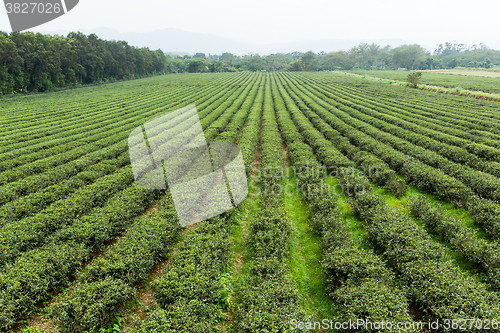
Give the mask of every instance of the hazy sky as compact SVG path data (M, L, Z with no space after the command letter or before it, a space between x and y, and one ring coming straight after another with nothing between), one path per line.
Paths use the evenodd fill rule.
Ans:
M66 15L36 28L32 31L48 31L90 29L101 27L107 27L123 32L143 32L170 27L195 32L204 32L252 43L266 43L289 42L311 39L375 39L398 38L411 42L433 46L439 43L456 40L469 44L484 42L488 45L500 44L500 2L494 1L421 0L417 1L371 0L352 0L348 1L322 0L254 0L250 1L222 0L143 0L139 1L125 0L80 0L79 4ZM0 30L11 32L5 10L0 10Z

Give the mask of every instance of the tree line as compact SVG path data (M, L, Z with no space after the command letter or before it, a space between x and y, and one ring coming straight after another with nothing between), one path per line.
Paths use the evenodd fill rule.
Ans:
M411 70L439 69L461 67L490 68L495 65L500 66L500 51L488 49L485 44L468 46L455 42L442 44L437 47L433 54L417 44L399 46L394 48L389 45L383 47L377 44L360 43L347 51L326 52L316 53L309 51L304 53L298 52L284 54L280 53L264 56L257 54L251 54L243 56L237 56L230 53L224 53L220 55L207 55L203 53L198 53L194 55L174 56L170 64L172 71L183 72L236 71L240 70L257 71L280 71L285 70L294 71L347 70L359 69L368 70L404 69ZM217 63L216 70L212 68Z
M70 32L67 37L46 35L28 32L21 33L15 32L9 34L0 31L0 94L23 93L27 92L44 91L79 84L90 84L115 80L127 79L166 72L167 56L160 50L153 51L146 48L139 48L129 45L124 41L108 41L100 39L94 34L86 35L80 32Z
M278 53L266 56L255 54L240 56L229 53L216 54L174 55L165 54L162 50L153 50L131 46L125 41L104 41L94 34L86 35L80 32L72 32L65 36L54 36L28 32L8 34L0 31L0 94L24 93L50 90L67 87L143 77L150 75L173 73L231 72L236 71L305 71L365 69L374 70L397 69L402 68L410 70L419 69L434 69L463 67L489 68L500 64L500 51L488 49L484 44L468 46L457 42L440 44L432 54L417 44L405 45L393 48L389 45L383 47L374 43L362 43L346 51L315 53L311 51L306 52Z
M484 44L469 46L455 42L440 44L432 54L418 44L404 45L394 48L389 45L382 47L374 43L370 44L362 43L346 51L341 51L316 54L310 51L303 54L289 65L288 70L293 71L330 70L341 69L345 70L360 69L364 70L405 69L409 70L444 69L451 69L457 67L491 68L495 65L500 65L500 51L488 49Z

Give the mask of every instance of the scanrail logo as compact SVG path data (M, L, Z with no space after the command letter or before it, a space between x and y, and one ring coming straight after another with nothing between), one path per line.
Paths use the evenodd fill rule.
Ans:
M74 8L78 4L79 0L40 0L36 1L30 0L4 0L5 7L10 21L12 31L17 32L29 29L51 21L65 14Z
M236 144L225 142L212 142L207 144L195 105L185 107L169 112L146 122L131 133L128 139L129 153L136 184L141 187L151 189L167 189L167 184L173 199L180 225L185 226L199 222L221 214L242 202L248 194L248 185L242 153Z

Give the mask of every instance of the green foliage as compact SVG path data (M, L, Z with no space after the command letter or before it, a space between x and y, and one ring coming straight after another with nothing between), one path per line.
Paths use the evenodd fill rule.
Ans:
M425 50L419 45L414 44L412 45L403 45L391 50L392 55L394 61L398 68L403 67L410 70L414 70L414 67L418 66L425 61L427 55Z
M309 51L300 56L301 61L302 59L303 67L304 65L303 70L308 71L313 71L317 68L318 64L317 56L314 52L310 51Z
M289 275L286 263L288 259L288 245L292 233L290 220L283 208L283 192L272 193L264 192L261 201L261 211L255 218L249 221L249 233L248 244L252 250L252 265L245 285L237 291L237 331L242 332L275 332L288 330L290 320L304 317L299 304L300 297L297 287ZM275 116L276 105L278 93L274 90L275 86L270 84L270 78L266 77L261 135L261 170L283 168L282 144ZM269 186L281 186L282 179L279 175L275 177L268 177L260 180Z
M227 274L222 274L220 284L223 288L219 290L219 302L225 309L229 309L230 311L234 311L233 303L231 299L231 296L233 292L233 288L230 275L226 273Z
M367 108L361 106L359 101L348 96L340 97L325 91L325 100L329 101L323 105L338 117L336 118L328 116L330 124L360 147L380 157L392 168L405 176L407 181L435 194L460 206L464 206L470 199L472 194L471 188L485 196L492 198L496 196L495 177L473 170L466 166L451 162L437 154L422 148L382 131L378 127L383 126L384 131L391 127L395 131L404 131L403 129L394 127L363 114L355 109L368 112ZM452 153L458 158L468 157L462 153ZM443 162L436 165L437 159ZM446 151L439 148L440 153ZM409 160L408 156L416 157ZM383 109L377 107L377 111ZM491 165L491 162L483 165ZM362 129L356 132L357 128ZM358 101L355 105L354 100Z
M147 319L137 331L143 333L201 333L213 331L213 326L214 322L210 320L205 319L212 318L217 311L215 305L196 299L186 300L181 298L167 309L156 309L150 313Z
M133 296L135 282L145 278L154 265L160 260L181 229L178 223L172 200L167 194L160 204L162 208L160 212L151 213L146 217L137 219L135 223L119 241L108 249L104 256L93 261L79 276L78 284L52 306L52 315L57 321L62 332L73 332L90 331L106 327L115 314L119 307Z
M249 71L254 71L252 72L264 70L264 66L265 62L264 60L260 55L256 54L251 54L253 55L248 55L244 57L243 57L242 61L243 65L243 68Z
M110 277L107 277L103 280L79 287L76 292L72 293L71 297L66 297L62 302L55 304L52 308L53 315L57 317L59 328L63 333L75 332L94 331L107 324L111 319L108 314L112 311L116 310L121 304L133 295L133 289L125 283L120 280L116 280Z
M444 63L448 63L451 68L459 66L464 67L475 67L492 68L493 63L498 64L500 61L500 52L497 50L488 49L488 47L484 44L468 46L465 44L456 42L450 43L448 42L444 44L440 44L434 53L435 57L442 60Z
M340 217L336 205L335 199L328 194L317 192L310 196L303 196L311 205L312 222L321 236L323 251L323 258L322 265L325 271L332 297L336 305L335 310L337 314L336 321L346 321L359 319L376 320L391 318L397 321L404 321L410 318L407 312L407 302L403 292L394 287L393 275L389 272L382 261L374 253L359 250ZM280 97L287 101L294 97L296 102L286 104L291 115L284 114L278 117L281 127L289 127L289 131L296 127L308 138L314 148L316 140L320 140L321 136L320 132L314 129L295 104L305 112L313 105L312 101L307 100L308 108L302 101L304 94L298 91L296 95L278 85ZM355 164L349 161L336 150L332 150L330 154L334 154L330 166L338 169L337 174L341 177L340 182L345 188L347 193L356 194L350 189L365 187L368 192L372 190L368 180L351 167ZM300 178L300 183L318 188L323 179L316 177ZM301 166L305 161L301 154L294 154L292 149L289 155L292 165ZM288 147L303 144L299 137L289 135L290 140L296 138L294 142L287 142ZM328 154L319 154L320 160L328 160ZM320 123L315 118L314 125ZM294 122L289 121L290 115ZM326 130L325 126L320 128Z
M414 88L416 88L422 76L422 72L414 72L409 74L408 73L407 82Z
M352 64L349 63L348 58L348 54L344 51L336 51L338 52L325 53L321 59L321 64L325 70L334 70L338 68L340 68L348 70L352 68Z
M169 79L130 82L137 90L145 93L143 97L120 96L121 84L112 88L120 102L110 101L109 91L95 90L62 92L48 99L33 95L33 104L21 104L20 109L26 116L23 122L11 122L5 127L8 134L2 136L1 155L13 157L3 160L5 169L2 188L4 204L14 204L4 206L1 233L5 236L2 245L14 244L4 255L4 269L0 274L0 328L7 329L31 313L38 302L47 300L52 292L67 285L85 263L112 238L123 233L133 219L151 204L156 192L131 186L131 169L121 167L128 164L127 137L130 130L143 123L145 119L164 113L166 107L174 108L196 102L204 126L214 122L225 110L224 99L239 88L233 86L234 81L243 78L249 79L250 75L245 74L234 78L221 77L220 86L199 88L208 78L199 78L192 87L172 91L166 94L158 94L169 83ZM82 276L81 289L91 288L97 276L104 277L112 276L131 285L146 274L165 249L154 237L163 237L168 229L157 224L159 230L142 229L145 235L130 229L130 238L125 237L103 260L97 260ZM88 310L86 317L90 322L101 315L109 319L114 317L116 307L106 305L98 311ZM66 100L66 108L49 115L46 108L53 107L54 99ZM86 138L87 126L99 127L99 120L103 120L100 136ZM80 289L76 288L68 297L81 300L76 303L84 313L90 306L77 296ZM63 144L72 140L76 149L59 152L58 142ZM104 304L117 304L114 294L105 293ZM19 110L17 99L3 101L11 106L11 113ZM144 257L133 249L141 245L151 254ZM69 327L80 324L74 318L67 322ZM19 232L6 234L17 223ZM220 124L228 123L229 119L224 115ZM90 103L88 95L95 93L94 100ZM47 126L48 119L52 122L53 127ZM13 241L18 234L20 243ZM79 148L79 142L87 143ZM13 216L19 221L11 221ZM163 106L159 110L159 101Z
M47 333L47 331L42 328L38 327L28 327L21 330L21 333Z
M498 289L499 249L497 242L483 240L474 232L419 199L411 203L411 211L426 228L391 206L370 190L372 182L399 196L406 192L406 182L469 210L476 225L497 239L500 234L500 128L497 104L471 100L374 83L328 73L302 73L271 74L219 74L154 78L96 88L47 95L7 98L2 101L0 160L0 264L0 327L6 330L28 316L40 303L49 300L52 292L76 282L54 302L53 315L61 331L73 332L89 330L119 331L121 325L117 309L133 297L136 285L165 254L179 230L171 204L166 204L166 215L155 213L131 222L150 205L157 193L131 186L132 178L128 162L126 137L131 129L164 112L195 102L208 140L239 140L248 173L260 141L262 167L280 170L284 162L284 148L293 167L314 167L334 174L345 188L366 187L364 193L351 192L350 202L363 223L358 226L376 252L357 241L336 209L335 198L311 190L303 199L311 205L311 221L320 236L328 288L340 320L363 318L386 321L389 312L395 320L408 321L408 301L413 301L431 318L484 318L498 314L499 297L487 288ZM171 269L153 284L157 305L139 329L145 332L200 332L228 330L226 310L234 314L235 331L287 331L289 318L302 319L301 296L287 265L293 229L279 192L275 195L264 194L259 203L262 208L248 224L249 269L243 284L234 284L228 271L232 212L206 222L189 232L171 261ZM480 274L469 276L451 262L446 249L429 236L428 230L477 267ZM355 60L371 66L370 51L378 55L383 51L365 44ZM298 176L299 185L319 185L323 175ZM279 171L277 177L259 178L262 183L283 185ZM109 241L120 234L118 241L110 246ZM95 259L95 254L105 248L103 255ZM230 64L231 54L224 57ZM481 277L488 285L477 282Z
M477 196L473 196L469 202L468 207L474 219L475 223L482 227L494 238L498 240L500 239L500 222L498 218L500 215L500 204L497 202L482 198Z
M302 62L301 58L290 63L287 69L289 71L295 72L298 71L302 71L304 67L303 60Z
M311 51L301 54L300 58L290 63L287 69L289 71L314 71L318 69L319 67L318 55Z
M384 256L395 268L408 288L409 295L430 314L435 318L448 319L459 318L464 315L470 318L487 318L498 313L498 295L490 293L486 286L461 271L450 262L443 247L432 241L430 237L422 227L418 226L406 216L392 208L382 199L372 194L367 193L358 196L354 203L354 210L364 222L367 233L371 243L378 246L383 252Z
M107 41L100 39L94 34L88 35L72 32L66 37L45 35L38 33L25 32L21 33L14 32L9 35L3 33L0 37L0 43L2 51L0 55L0 74L1 79L0 93L7 94L15 92L23 92L43 91L78 84L84 84L99 83L105 81L126 79L162 73L166 72L167 58L161 50L153 51L146 48L137 48L129 45L124 41Z
M433 57L419 45L404 45L393 49L388 45L384 47L376 44L361 43L347 51L314 54L311 50L305 53L295 52L287 54L278 53L263 57L256 55L239 56L229 53L207 56L200 51L192 56L166 55L160 50L153 51L146 48L136 48L123 41L106 41L93 34L87 36L80 32L71 32L67 37L36 34L30 32L6 34L2 32L0 36L0 94L27 93L81 85L96 84L116 80L123 80L165 73L233 72L238 70L261 71L306 71L362 68L380 69L404 67L408 69L434 69L443 67L454 68L458 66L490 68L500 63L500 51L487 49L485 45L465 49L460 45L446 44L446 49L441 45Z
M155 299L159 305L158 316L154 315L150 316L145 322L142 329L153 331L160 329L165 324L162 318L171 318L169 321L174 328L183 326L187 329L193 324L193 330L197 327L212 327L216 325L216 319L212 317L220 303L220 291L224 289L221 277L227 263L229 247L228 239L231 228L231 211L221 217L217 217L199 224L179 246L172 258L172 263L167 273L152 283ZM195 305L196 317L188 317L191 305Z
M141 326L140 330L146 332L205 332L215 330L218 323L227 319L222 309L233 309L232 290L232 283L229 275L225 271L229 257L229 238L232 227L233 210L218 217L200 223L178 247L171 260L172 262L168 272L152 283L155 299L159 305L148 317ZM254 140L259 129L260 117L260 110L252 105L253 99L257 98L258 103L262 104L262 95L257 93L262 78L252 75L248 83L239 85L235 93L231 94L226 101L216 108L216 112L206 113L207 117L217 116L207 121L205 135L209 141L226 137L237 139L248 112L254 125L244 129L241 145L245 159L257 145ZM231 119L235 122L230 124Z
M347 167L358 166L362 172L378 185L383 186L387 186L388 190L399 196L404 194L406 190L406 185L401 180L397 178L395 173L385 162L371 154L361 150L350 142L336 130L329 125L328 120L332 120L335 118L324 108L329 105L309 91L300 88L292 78L284 78L285 82L292 80L286 85L290 89L289 96L295 96L295 102L300 106L308 120L301 123L307 124L311 122L325 138L335 145L336 153L331 150L320 149L316 152L322 163L326 166L329 173L333 175L340 175L340 168ZM290 103L288 107L292 110L297 109ZM344 171L348 173L353 173L353 168ZM304 127L298 121L297 124L299 128ZM308 134L315 131L309 127ZM300 115L294 115L297 120ZM310 146L316 146L314 143Z
M128 167L119 170L114 174L103 177L92 184L82 188L69 197L59 201L57 205L53 205L42 212L12 224L8 224L0 231L1 246L0 265L4 265L13 261L24 252L36 249L48 243L60 240L63 235L54 236L54 232L72 225L74 219L78 218L82 214L88 214L96 207L102 206L110 195L123 190L131 184L133 178ZM16 230L17 237L13 238L12 230Z
M187 65L187 69L189 73L198 73L204 70L205 64L204 60L198 58L189 60Z
M128 225L128 221L146 208L152 199L152 191L131 187L130 188L110 198L106 205L79 219L71 226L56 232L45 246L31 251L22 253L16 261L5 265L6 272L0 273L0 283L4 292L0 294L0 301L3 305L0 314L0 327L9 327L14 324L16 318L32 311L36 303L46 299L52 290L59 286L64 286L89 257L91 253L103 246L105 242L119 233Z
M414 199L410 202L411 213L418 218L428 227L443 240L449 243L460 253L466 258L478 265L484 271L485 280L496 289L500 289L500 244L497 242L488 242L483 239L478 238L476 232L469 228L462 226L461 221L449 217L444 213L432 206L429 201L422 196Z
M207 58L205 54L205 53L198 52L197 54L196 52L195 56L194 54L192 58L198 58L205 59Z
M443 273L441 267L437 268L435 262L447 263L444 249L436 247L430 240L424 230L416 230L414 224L402 215L386 208L386 204L378 197L367 194L360 194L355 201L355 209L367 223L367 232L373 244L378 247L388 243L386 256L393 265L403 265L399 272L411 286L412 294L436 317L457 316L468 308L447 307L437 298L429 298L428 291L429 285L418 287L415 281L419 280L417 270L412 270L411 275L405 275L409 266L403 264L413 265L418 262L421 267L428 274L422 277L422 282L432 280L440 286L448 294L453 293L458 300L469 294L469 301L474 304L480 304L484 308L476 313L479 317L484 313L492 313L496 311L495 302L484 286L479 287L473 279L459 273L456 267L445 264ZM392 154L386 149L378 149L381 143L363 136L364 130L376 139L385 137L378 135L379 131L367 131L367 124L373 123L373 119L363 118L366 123L358 123L353 116L355 108L361 110L359 104L364 104L358 98L356 103L350 103L346 97L339 99L339 94L346 96L337 90L332 95L328 90L332 89L331 82L328 89L321 89L318 85L309 91L321 97L315 101L329 111L323 115L334 128L338 130L359 147L372 151L386 160L390 166L394 165L396 155ZM439 177L434 177L432 181L426 184L434 186L442 184L437 193L447 193L461 200L462 205L472 198L470 190L462 186L464 191L460 195L459 186L442 183ZM436 171L431 169L421 174L422 166L409 169L402 175L423 179ZM411 161L401 155L400 167L408 167ZM452 288L445 287L455 275L459 276ZM329 237L326 242L333 245L339 242ZM394 248L390 244L405 244L402 249ZM472 295L471 290L478 288L482 291ZM400 149L402 141L392 147ZM493 211L483 219L489 221L488 217L494 215ZM359 125L355 127L345 126L349 123ZM313 107L314 112L319 112L321 108ZM354 183L361 180L354 178L350 181ZM313 102L308 104L309 108L314 106ZM328 103L320 103L322 98ZM302 89L306 94L308 89ZM358 133L355 128L362 130ZM405 239L397 240L400 236ZM328 116L329 113L337 117ZM412 151L404 150L408 154ZM338 277L333 281L340 281ZM362 108L364 112L368 109ZM342 258L347 255L343 253Z

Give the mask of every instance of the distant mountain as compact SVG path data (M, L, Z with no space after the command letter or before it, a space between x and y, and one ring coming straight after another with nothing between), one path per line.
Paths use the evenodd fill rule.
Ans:
M148 47L151 49L162 49L165 53L184 54L194 54L198 52L202 52L206 54L220 54L224 52L229 52L238 55L242 55L254 53L258 53L262 55L266 55L279 52L286 53L298 51L303 52L311 50L315 52L328 52L342 50L347 50L361 42L374 43L378 44L382 46L389 45L396 47L405 44L411 43L400 39L358 40L340 40L336 39L328 40L317 40L301 41L290 43L264 44L254 44L246 43L210 34L190 32L182 30L171 28L164 29L151 32L133 33L121 33L112 29L101 27L93 30L82 30L83 33L88 34L94 33L101 38L107 40L125 40L131 45L139 47ZM49 34L56 34L67 35L70 31L58 31L54 32L45 32Z
M170 28L150 32L136 33L132 32L126 33L121 33L112 29L102 27L92 30L82 30L83 33L88 34L94 33L100 38L107 40L125 40L131 45L139 47L147 47L151 49L162 49L165 53L180 54L194 54L198 52L211 53L219 54L225 52L230 52L236 54L245 54L250 52L252 46L229 39L210 34L198 33L191 32ZM69 31L46 32L46 33L67 35Z

